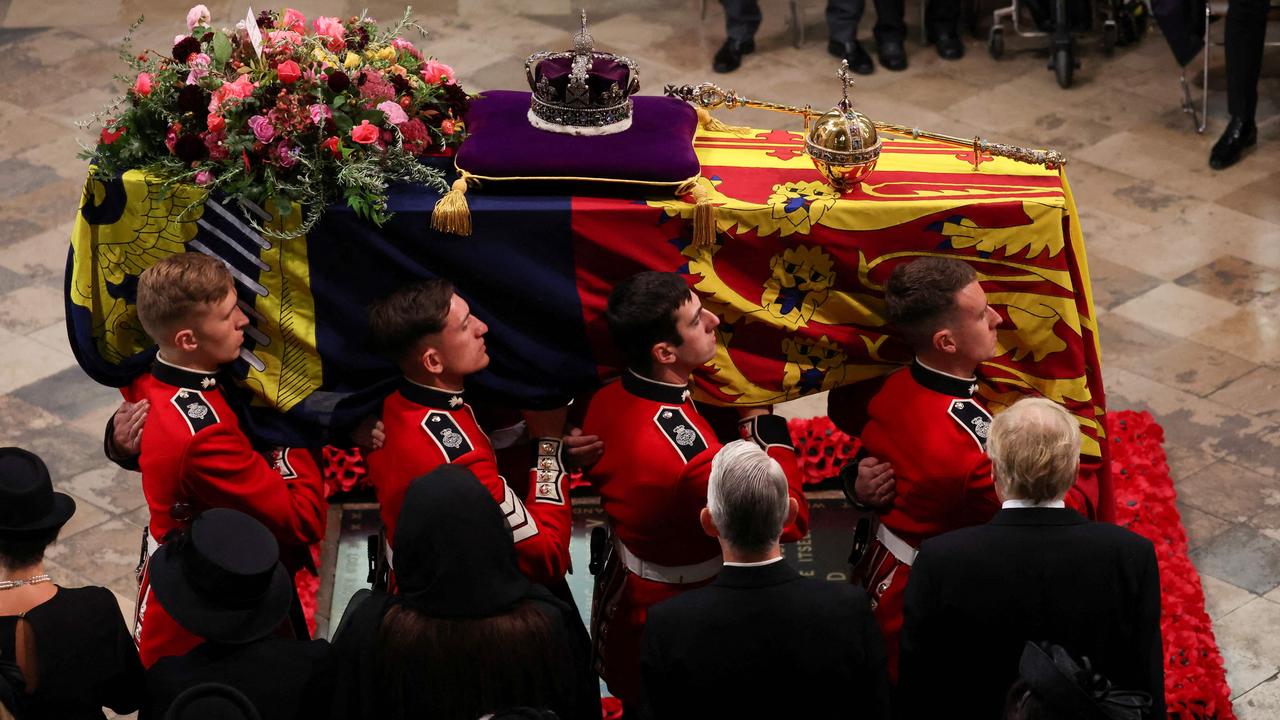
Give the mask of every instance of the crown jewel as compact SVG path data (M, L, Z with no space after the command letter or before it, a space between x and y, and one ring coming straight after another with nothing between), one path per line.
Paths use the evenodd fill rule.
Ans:
M525 69L532 96L528 119L534 127L553 132L578 135L606 135L624 131L630 127L632 112L631 95L639 90L638 67L628 58L595 50L592 36L587 32L586 11L582 10L580 31L574 36L573 49L567 52L536 52L526 60Z

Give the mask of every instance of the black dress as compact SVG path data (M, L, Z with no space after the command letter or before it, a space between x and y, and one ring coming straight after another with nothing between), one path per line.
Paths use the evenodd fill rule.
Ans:
M25 720L61 720L102 719L104 706L121 715L138 710L143 690L143 672L132 637L126 626L115 597L109 590L100 587L60 588L49 600L29 610L22 616L0 616L0 657L11 659L17 657L16 640L19 622L28 624L28 639L36 662L34 668L22 662L27 677L27 692L18 692L19 716Z
M181 692L197 684L214 682L228 685L243 693L254 705L264 720L318 719L328 714L332 682L329 643L323 640L303 641L270 636L246 644L236 645L205 642L185 655L162 658L146 671L147 699L139 720L159 720Z

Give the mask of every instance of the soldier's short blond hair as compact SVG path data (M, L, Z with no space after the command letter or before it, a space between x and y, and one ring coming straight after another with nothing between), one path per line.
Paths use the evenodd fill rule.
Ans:
M992 462L995 482L1002 498L1042 502L1063 497L1074 482L1078 470L1081 438L1078 422L1059 404L1044 398L1023 398L997 416L992 423L987 449Z
M155 263L140 275L137 288L136 304L139 320L149 336L157 342L162 342L181 325L195 320L196 313L223 300L234 289L233 278L228 270L220 260L194 251L170 256Z

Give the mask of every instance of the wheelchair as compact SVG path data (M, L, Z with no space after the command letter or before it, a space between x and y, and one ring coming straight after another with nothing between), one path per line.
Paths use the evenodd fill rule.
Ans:
M1011 0L1011 5L993 11L993 23L988 35L988 51L993 59L1001 59L1005 49L1005 21L1009 22L1014 32L1023 38L1050 38L1050 60L1048 68L1053 70L1059 86L1065 89L1072 85L1075 71L1079 66L1077 37L1092 31L1096 20L1101 19L1101 48L1105 56L1111 56L1116 47L1137 42L1146 33L1150 18L1150 11L1143 0L1101 0L1096 4L1086 0ZM1025 27L1026 15L1030 15L1033 27Z

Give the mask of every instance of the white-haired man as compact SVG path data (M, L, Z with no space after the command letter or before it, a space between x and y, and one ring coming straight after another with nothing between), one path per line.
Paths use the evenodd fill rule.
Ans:
M1049 641L1089 660L1094 671L1110 679L1116 687L1147 692L1153 697L1152 718L1164 718L1163 657L1161 648L1159 578L1153 543L1127 530L1107 523L1091 523L1062 501L1076 477L1080 446L1079 424L1061 406L1040 397L1020 400L993 420L987 444L1001 510L986 524L945 533L922 543L906 588L898 694L904 718L999 717L1009 687L1017 677L1019 659L1026 641Z
M715 582L651 607L644 630L641 663L644 715L659 718L758 717L829 717L888 718L889 685L884 648L864 590L856 586L804 578L782 558L779 542L783 529L797 515L797 501L789 496L787 479L782 467L755 443L742 440L727 444L713 458L706 506L699 517L705 532L719 541L725 563Z

